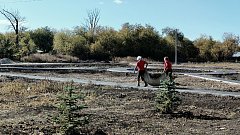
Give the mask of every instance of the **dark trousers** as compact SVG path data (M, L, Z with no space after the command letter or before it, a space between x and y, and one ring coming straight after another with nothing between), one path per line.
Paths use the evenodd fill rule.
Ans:
M140 77L143 82L144 80L144 76L145 70L141 70L139 71L138 72L138 77L137 78L139 83L140 79Z
M170 78L170 81L172 81L172 69L169 69L165 71L166 76Z

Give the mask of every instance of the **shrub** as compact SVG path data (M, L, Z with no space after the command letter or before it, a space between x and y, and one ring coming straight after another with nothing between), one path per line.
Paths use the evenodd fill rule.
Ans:
M80 113L81 110L87 107L80 102L84 100L84 97L82 93L75 91L77 90L73 85L73 80L68 87L67 85L64 89L64 93L62 94L58 97L60 101L59 105L57 106L59 114L54 118L54 121L61 126L60 127L61 132L62 132L67 135L79 134L78 130L77 132L77 127L85 124L89 121L87 121L87 117L83 114Z
M172 113L175 109L176 111L177 107L181 104L181 99L177 96L178 92L175 89L175 83L167 80L165 81L160 82L160 88L157 94L155 99L156 103L156 107L157 111L161 112L162 113Z

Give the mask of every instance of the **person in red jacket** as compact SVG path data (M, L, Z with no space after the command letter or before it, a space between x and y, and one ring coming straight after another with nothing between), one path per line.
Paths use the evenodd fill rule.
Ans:
M137 63L134 69L134 74L135 72L136 68L138 72L137 81L138 82L137 86L140 86L140 76L143 82L144 80L145 86L144 87L148 86L148 85L144 79L144 74L146 69L148 65L148 63L144 60L143 60L141 56L138 56L137 59Z
M168 76L170 79L171 82L172 80L172 64L168 57L164 57L164 71L167 77Z

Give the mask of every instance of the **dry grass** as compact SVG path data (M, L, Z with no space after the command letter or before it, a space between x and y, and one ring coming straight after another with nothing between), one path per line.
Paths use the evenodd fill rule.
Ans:
M62 54L55 55L51 55L47 53L45 54L40 54L36 53L38 54L33 54L29 56L26 56L22 58L21 57L21 61L26 62L77 62L80 60L76 57L71 56L67 55L60 55Z
M116 63L130 63L138 61L136 60L137 56L136 57L128 56L126 57L116 57L112 60ZM142 58L145 60L150 63L155 63L158 62L149 58ZM162 61L164 60L159 60Z
M63 84L55 82L49 80L45 80L33 82L26 83L24 80L19 79L9 82L5 82L0 84L1 95L3 96L10 97L12 96L17 97L26 97L32 95L39 95L47 93L54 93L59 91L63 88Z
M63 88L65 84L54 82L47 80L35 82L27 82L23 80L19 79L9 82L7 81L3 83L0 83L0 92L1 90L0 97L0 102L1 100L0 106L2 110L10 111L17 110L15 111L20 110L27 107L48 106L50 105L50 106L56 103L56 93L60 92Z
M32 81L20 79L9 81L11 80L5 80L4 82L0 83L0 92L1 90L0 97L0 107L3 109L8 109L22 107L33 107L45 105L52 105L56 104L57 100L57 95L58 95L63 92L64 88L69 85L69 82L64 83L62 82L56 82L48 80L41 80L37 81L37 80L30 82ZM84 88L80 85L75 84L77 89L81 91L87 88L87 89L94 86L91 84L87 84ZM95 94L91 94L91 92L85 91L84 93L87 97L87 99L91 99L91 96Z
M36 80L16 79L5 79L2 76L0 84L0 119L1 117L0 125L9 125L16 126L20 125L26 121L42 122L46 122L46 124L50 124L50 127L54 125L46 121L50 118L49 116L55 114L56 110L55 106L59 103L57 96L63 93L64 88L69 85L70 82L65 83L61 82L56 82L48 80ZM94 99L94 92L85 91L84 94L86 94L86 103ZM82 86L75 84L78 90L84 90ZM91 83L84 87L92 87ZM54 130L54 128L51 129Z
M240 71L240 63L224 62L215 63L217 62L213 63L215 62L207 62L205 63L183 63L178 65L181 66L193 68L195 67L208 68L213 68L228 69L233 69L239 71Z

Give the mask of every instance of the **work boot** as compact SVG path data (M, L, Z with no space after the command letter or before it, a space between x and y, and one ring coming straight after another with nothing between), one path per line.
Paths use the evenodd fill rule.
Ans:
M144 87L147 87L148 85L146 82L145 83Z

